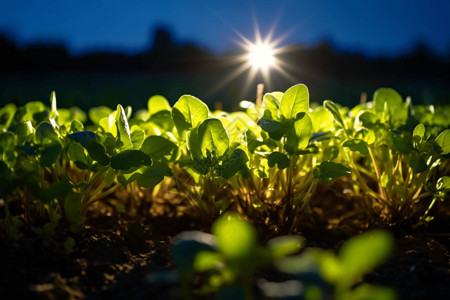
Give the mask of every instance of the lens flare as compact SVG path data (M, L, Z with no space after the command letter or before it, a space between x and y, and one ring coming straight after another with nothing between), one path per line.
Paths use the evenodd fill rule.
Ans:
M259 43L249 45L248 50L247 58L249 62L253 69L262 71L263 72L267 72L271 67L275 66L276 61L275 58L275 53L274 49L270 44L261 42Z

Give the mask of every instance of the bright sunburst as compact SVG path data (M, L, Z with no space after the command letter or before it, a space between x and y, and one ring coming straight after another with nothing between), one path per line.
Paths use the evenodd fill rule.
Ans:
M263 72L268 72L271 67L275 66L276 61L275 58L275 52L272 46L267 43L260 42L258 43L250 45L248 51L247 58L253 69L259 70Z
M241 54L229 59L228 62L233 65L237 65L236 69L219 83L213 86L209 92L211 94L218 90L237 77L246 72L247 74L243 87L244 94L250 87L254 79L259 75L262 77L262 81L268 89L272 89L270 74L276 72L290 81L295 82L291 75L286 70L290 66L286 63L276 56L282 53L288 51L288 47L281 47L280 43L286 38L287 34L281 36L276 39L273 38L275 26L275 23L265 37L261 36L256 20L254 26L255 32L255 40L252 41L231 27L235 33L239 36L240 40L236 42L244 52Z

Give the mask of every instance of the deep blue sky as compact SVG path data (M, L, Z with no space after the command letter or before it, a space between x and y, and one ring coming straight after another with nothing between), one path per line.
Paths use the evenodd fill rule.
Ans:
M40 41L64 42L73 54L79 54L97 48L104 49L125 50L131 52L139 51L150 45L154 27L161 24L169 26L172 30L177 41L191 41L217 52L224 52L233 45L233 40L240 40L232 28L250 39L254 39L254 21L257 20L263 34L267 32L271 26L276 25L275 36L288 35L283 44L298 43L312 45L326 38L331 39L337 48L355 51L359 51L368 55L396 55L404 53L412 49L418 40L425 41L431 49L440 54L450 54L450 0L280 0L276 1L236 0L221 1L207 0L19 0L0 0L0 32L8 32L19 45L25 45L31 42Z

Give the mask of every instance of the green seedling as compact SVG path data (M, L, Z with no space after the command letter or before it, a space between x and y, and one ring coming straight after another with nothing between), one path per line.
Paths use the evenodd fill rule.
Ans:
M332 295L333 299L347 299L351 300L368 299L378 300L396 299L396 294L389 288L371 285L364 283L359 283L361 278L366 274L386 261L393 251L394 245L394 239L388 232L377 230L373 230L352 238L343 244L337 255L331 250L315 249L310 249L297 256L285 258L277 263L277 266L280 271L293 275L302 283L304 295L296 295L306 300L315 299L327 299ZM333 287L330 291L325 283L326 283Z
M212 229L213 235L199 232L185 232L175 238L172 251L176 263L179 268L185 297L189 298L191 286L196 275L205 279L200 288L200 292L206 294L213 293L216 299L228 299L232 297L236 299L254 299L252 288L253 276L256 271L288 255L298 252L303 244L303 239L297 236L288 236L271 239L266 246L262 246L258 243L255 229L247 222L232 214L226 214L215 222Z

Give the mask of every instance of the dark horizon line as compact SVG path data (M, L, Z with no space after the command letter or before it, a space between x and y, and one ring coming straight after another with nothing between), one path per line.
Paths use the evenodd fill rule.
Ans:
M75 51L71 49L70 42L59 39L44 38L32 40L27 43L19 43L11 31L0 29L0 40L3 40L12 45L21 52L29 49L41 47L56 48L63 48L70 58L75 59L98 54L121 55L132 57L141 55L153 50L158 30L162 30L170 34L172 45L181 47L185 46L194 47L206 52L209 55L219 58L235 54L240 50L237 44L222 51L215 51L207 46L189 39L175 39L173 31L170 27L155 27L153 40L149 39L149 42L145 45L135 48L123 46L97 45L86 47L84 51ZM306 50L312 50L319 47L328 46L337 54L343 54L360 56L369 60L385 60L383 59L394 60L413 55L418 51L425 52L427 56L442 61L450 61L450 46L446 54L439 53L424 40L419 37L411 47L398 51L371 53L357 48L339 45L331 36L326 36L310 44L295 42L285 46Z

